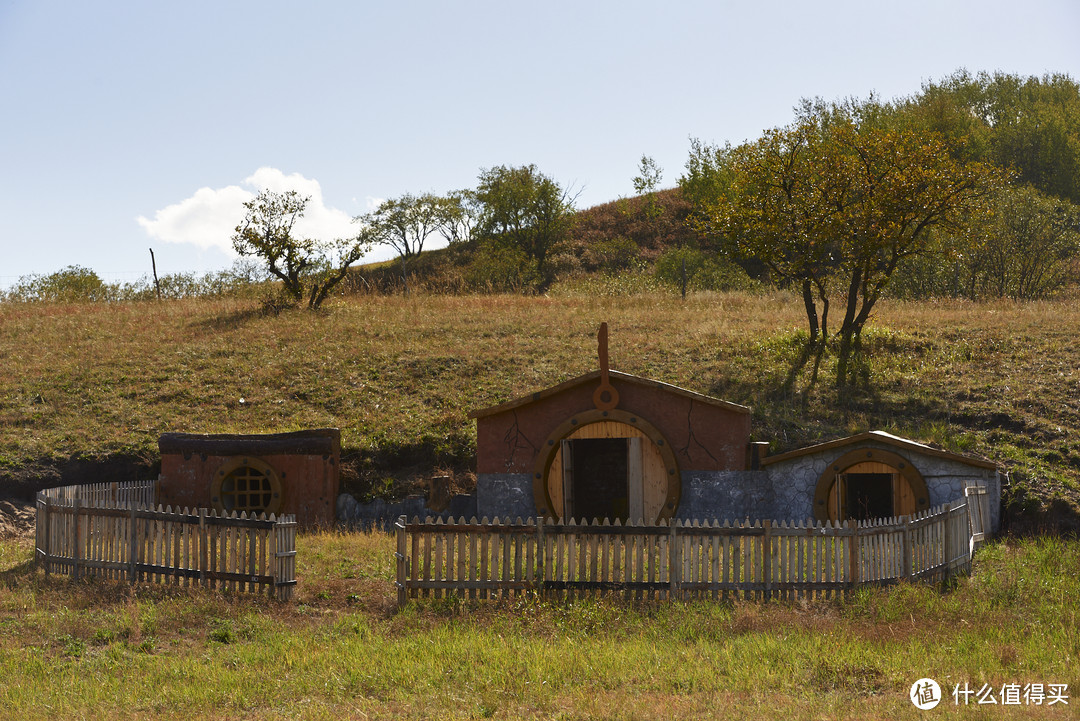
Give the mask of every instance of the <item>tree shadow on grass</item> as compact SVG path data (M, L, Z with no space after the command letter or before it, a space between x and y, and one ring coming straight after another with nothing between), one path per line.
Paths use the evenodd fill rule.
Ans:
M22 585L31 579L37 569L37 564L35 560L29 560L21 564L0 572L0 587L11 589Z
M799 394L804 396L811 392L818 383L821 364L827 349L827 344L823 339L804 345L799 355L788 372L779 390L783 395L791 395L795 393L795 387L796 383L812 358L814 360L810 373L810 377Z
M254 320L270 317L275 317L281 313L281 309L268 307L264 304L254 308L237 310L218 316L192 323L192 327L204 330L218 331L235 330Z

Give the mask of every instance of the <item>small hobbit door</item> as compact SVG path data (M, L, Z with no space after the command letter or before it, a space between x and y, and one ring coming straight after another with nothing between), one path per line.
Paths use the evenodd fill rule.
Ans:
M640 428L619 421L605 420L581 425L570 434L558 440L552 439L554 453L550 463L546 463L543 481L544 495L537 505L550 510L551 515L565 519L610 520L655 523L676 505L671 498L672 484L678 481L677 467L666 458L660 446Z
M626 438L588 438L564 439L561 443L561 456L564 518L621 520L624 524L629 518L639 522L643 518L642 452L641 437Z
M913 491L909 482L897 469L886 463L874 462L856 464L837 474L835 482L829 490L828 513L829 520L866 520L912 514L917 510Z

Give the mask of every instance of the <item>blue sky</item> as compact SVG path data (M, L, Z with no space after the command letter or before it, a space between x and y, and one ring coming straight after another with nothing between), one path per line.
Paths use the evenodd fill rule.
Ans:
M31 273L50 273L73 263L92 268L108 280L134 280L150 271L149 247L154 247L159 273L216 270L232 265L228 236L244 212L240 204L261 188L297 188L313 197L307 220L312 235L343 235L372 203L407 192L446 191L473 186L480 168L533 163L560 182L580 189L580 208L630 195L639 157L650 154L664 170L663 185L674 185L684 166L691 137L735 144L790 121L800 97L901 97L962 68L1033 75L1059 71L1080 78L1080 4L1074 0L955 0L772 2L409 2L72 2L0 0L0 246L0 287Z

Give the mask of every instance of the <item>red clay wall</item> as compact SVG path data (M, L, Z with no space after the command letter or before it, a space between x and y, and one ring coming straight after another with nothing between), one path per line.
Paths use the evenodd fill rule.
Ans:
M747 450L750 438L750 414L696 399L644 382L630 382L613 376L611 383L619 393L618 409L638 415L662 433L673 449L682 471L742 470L746 468ZM597 384L587 382L518 407L477 418L477 473L531 473L541 446L556 428L575 415L595 408L592 397Z
M303 526L334 522L339 488L340 450L340 433L336 428L293 433L262 435L218 435L164 434L158 442L161 453L161 471L158 495L160 504L178 507L201 507L212 508L211 485L215 474L222 465L238 456L257 457L271 466L278 474L282 487L282 514L296 514L297 522Z

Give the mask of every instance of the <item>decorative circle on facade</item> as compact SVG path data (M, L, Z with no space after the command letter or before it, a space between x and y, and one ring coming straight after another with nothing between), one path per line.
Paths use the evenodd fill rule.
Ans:
M594 392L592 400L597 409L603 411L607 411L615 409L619 402L619 395L617 390L609 383L599 386Z
M263 513L267 514L280 512L283 498L282 485L278 474L272 466L257 457L241 456L232 459L223 464L215 474L211 484L211 501L215 509L221 512L230 513L234 512Z

